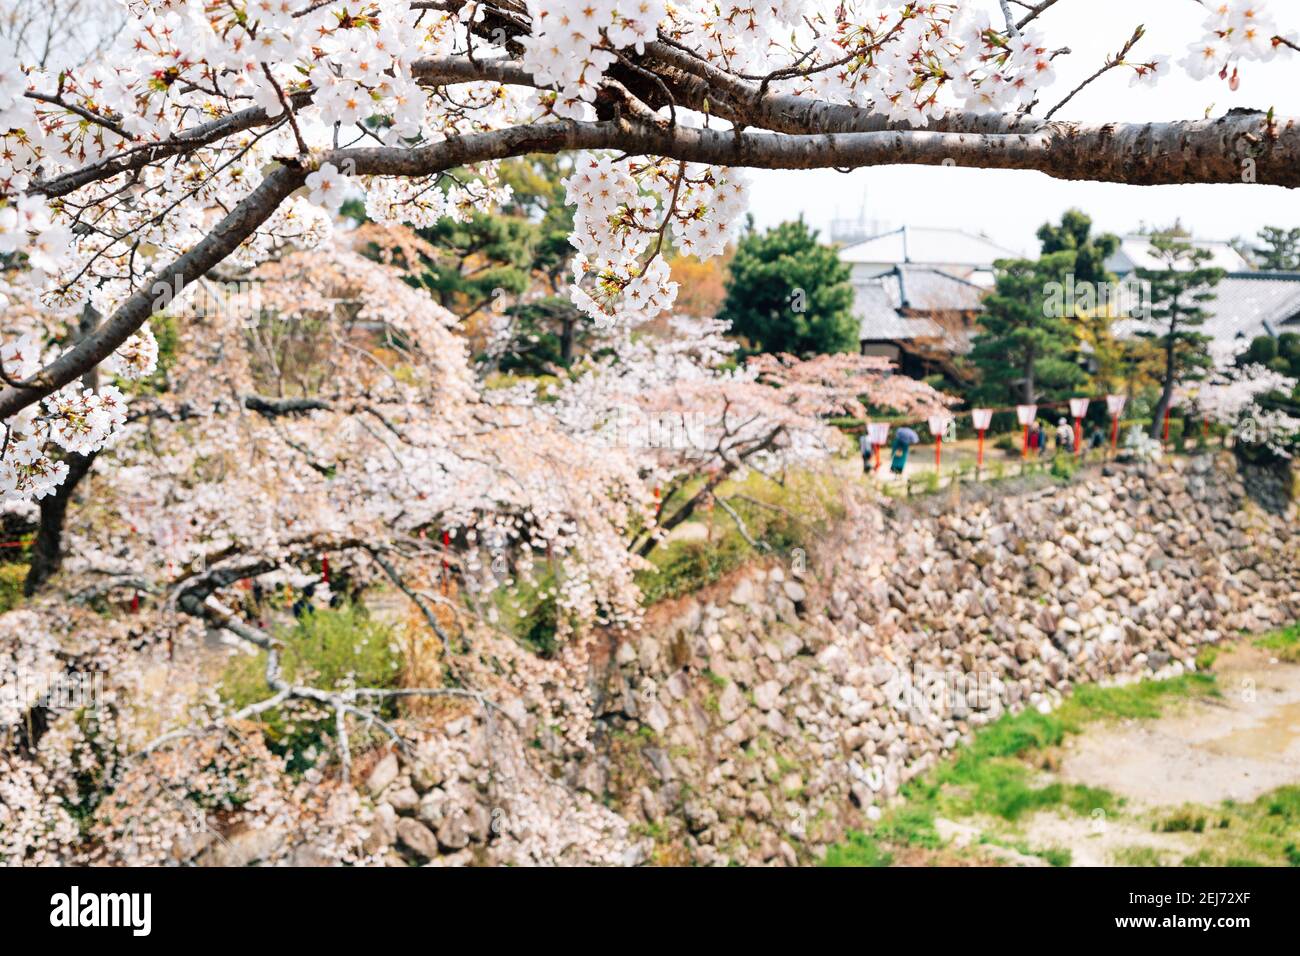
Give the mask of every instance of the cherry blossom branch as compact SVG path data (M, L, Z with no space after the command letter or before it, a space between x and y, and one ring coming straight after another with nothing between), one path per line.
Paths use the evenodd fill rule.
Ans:
M1059 0L1041 0L1043 1L1028 10L1030 11L1015 24L1017 28L1022 30L1028 25L1036 19L1044 12L1056 4ZM1020 3L1019 6L1029 6L1024 3Z
M763 552L770 552L773 548L765 541L757 540L752 536L740 515L724 498L714 497L715 502L730 516L742 537L748 545L756 551Z
M300 167L281 166L274 170L194 247L155 273L151 287L138 289L104 322L70 349L19 386L0 389L0 419L9 417L78 378L108 357L157 311L161 289L174 294L204 275L228 256L274 213L284 199L303 183L307 171Z
M1045 120L1050 120L1060 109L1066 105L1082 90L1110 71L1120 66L1124 65L1126 56L1131 50L1142 38L1145 32L1144 27L1140 25L1135 30L1133 34L1117 55L1108 58L1102 67L1072 90L1060 101L1046 113Z
M420 597L406 582L398 573L391 563L383 557L380 549L375 547L368 547L367 551L385 573L392 583L400 589L416 606L430 627L438 637L442 643L445 653L450 653L450 639L433 614Z
M1034 132L982 133L904 131L785 135L767 132L733 132L677 127L621 119L590 123L569 120L525 125L456 137L420 148L359 147L330 151L322 160L362 175L424 177L458 166L538 152L551 153L577 149L613 149L706 164L776 169L850 168L898 163L1037 170L1059 178L1141 184L1242 182L1244 163L1252 160L1257 183L1300 187L1300 130L1294 120L1273 121L1264 113L1237 112L1216 120L1090 127L1063 123L1039 124ZM182 288L216 266L249 237L306 178L306 167L282 165L275 170L197 245L155 274L153 288ZM155 311L156 296L141 288L100 327L22 385L0 390L0 419L7 418L84 374L115 351Z

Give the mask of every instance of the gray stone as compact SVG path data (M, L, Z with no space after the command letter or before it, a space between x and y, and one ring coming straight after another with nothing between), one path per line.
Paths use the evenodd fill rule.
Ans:
M414 854L427 860L436 858L439 852L438 840L429 828L414 818L399 818L396 828L397 837L401 844Z
M739 718L745 709L745 701L735 681L728 683L721 693L718 703L719 715L723 721L730 723Z
M383 756L370 772L365 781L365 786L368 792L373 795L378 795L397 779L399 771L399 766L396 754L390 752Z

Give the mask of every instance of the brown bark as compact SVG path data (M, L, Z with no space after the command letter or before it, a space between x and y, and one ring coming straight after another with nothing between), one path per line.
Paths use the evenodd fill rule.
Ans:
M1300 129L1294 119L1275 120L1261 112L1235 110L1220 119L1168 123L1087 125L1002 115L958 115L918 130L890 123L866 109L780 93L723 71L669 43L649 43L636 68L617 64L601 92L601 121L540 123L454 137L419 148L386 147L337 149L321 157L353 175L425 177L462 165L538 152L551 153L577 149L609 149L708 164L775 169L848 168L888 164L953 165L976 168L1037 170L1053 177L1144 185L1186 183L1257 183L1300 187ZM196 246L156 273L152 285L130 297L101 327L22 385L0 390L0 419L7 418L96 367L159 309L159 289L169 295L206 274L255 231L302 182L309 170L295 165L279 166ZM159 144L137 146L81 169L33 185L32 191L53 197L222 139L242 130L283 121L253 108L188 129ZM418 61L413 71L424 85L439 86L476 79L530 85L532 80L516 61L441 57ZM690 106L732 119L736 131L701 130L671 125L650 113L667 95L677 106ZM310 89L291 97L296 107L311 100ZM506 19L513 36L522 26Z

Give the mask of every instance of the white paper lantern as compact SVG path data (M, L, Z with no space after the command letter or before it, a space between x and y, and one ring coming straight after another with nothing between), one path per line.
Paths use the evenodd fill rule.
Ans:
M1111 417L1117 418L1122 415L1126 402L1126 396L1122 395L1108 395L1106 399L1108 411Z
M942 438L952 420L951 416L941 414L928 417L928 423L931 435L937 438Z
M1017 416L1020 425L1026 427L1033 424L1036 417L1037 409L1037 405L1017 405Z
M868 425L868 434L870 443L875 446L883 446L887 444L890 427L888 423L872 423Z
M974 428L978 431L983 431L988 429L991 423L991 419L993 413L991 409L975 409L971 412Z
M1089 404L1089 400L1085 398L1074 398L1069 401L1072 418L1081 419L1086 417Z

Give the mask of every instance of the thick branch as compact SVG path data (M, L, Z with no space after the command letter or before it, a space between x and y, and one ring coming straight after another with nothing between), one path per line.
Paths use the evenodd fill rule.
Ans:
M423 177L463 165L539 152L552 153L576 149L609 149L708 164L775 169L850 168L889 164L952 165L976 168L1036 170L1058 178L1146 185L1182 183L1241 183L1246 181L1300 187L1300 132L1294 120L1276 121L1257 111L1234 111L1221 119L1151 124L1087 126L1070 123L1046 123L1021 132L894 131L788 135L692 129L620 118L590 124L571 120L526 125L452 138L420 148L369 147L334 150L325 159L360 175ZM305 178L305 169L284 165L276 170L199 244L156 274L153 290L137 292L96 331L20 387L0 390L0 419L6 418L85 373L113 352L156 310L158 290L177 291L206 273L244 241ZM990 128L1010 124L1001 117L989 121Z
M23 408L33 404L89 371L110 355L176 294L220 263L273 214L283 200L302 184L307 172L299 167L281 166L270 173L256 189L241 202L196 245L156 273L150 286L134 293L103 323L57 359L19 387L7 387L0 392L0 419L8 418Z

